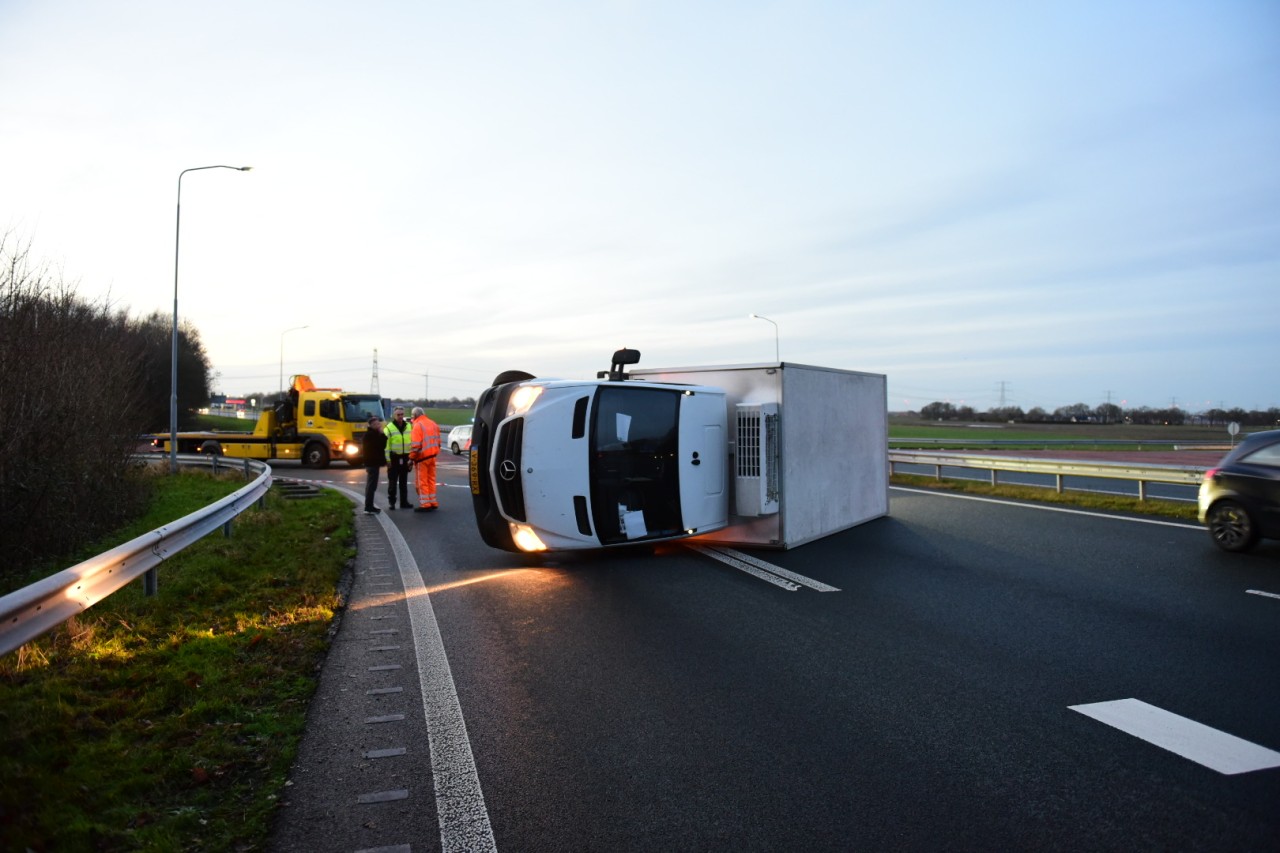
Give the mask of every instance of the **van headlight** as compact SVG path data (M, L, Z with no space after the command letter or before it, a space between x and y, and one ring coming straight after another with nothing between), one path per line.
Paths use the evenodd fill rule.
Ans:
M507 417L523 414L530 408L543 391L543 386L527 385L516 389L509 399L506 412Z
M510 523L509 525L512 538L515 544L521 551L528 552L544 551L548 548L529 525Z

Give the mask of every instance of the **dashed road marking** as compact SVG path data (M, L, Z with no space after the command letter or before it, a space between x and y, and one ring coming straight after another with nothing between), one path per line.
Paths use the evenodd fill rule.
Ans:
M701 545L688 545L691 549L781 588L791 591L796 591L800 590L800 585L792 582L744 561Z
M728 547L689 543L688 547L693 550L760 579L790 591L796 591L803 586L822 592L839 592L837 588Z
M708 550L715 551L801 585L805 586L820 592L839 592L839 589L808 577L793 572L760 559L727 547L717 546L705 546Z
M367 759L377 759L400 756L407 754L407 748L403 747L390 748L366 751L362 756Z
M1138 700L1131 698L1104 702L1069 706L1073 710L1223 774L1230 775L1280 767L1280 753L1258 745Z

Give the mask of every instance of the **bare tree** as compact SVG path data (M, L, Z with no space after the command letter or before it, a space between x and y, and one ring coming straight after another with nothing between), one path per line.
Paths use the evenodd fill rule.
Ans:
M63 556L117 525L139 506L143 491L140 479L129 474L138 434L148 425L148 400L154 408L154 390L148 387L147 365L154 361L158 338L104 301L92 303L77 297L74 286L42 265L32 264L28 246L15 245L9 235L0 235L0 432L5 448L0 455L0 547L8 556L5 572L20 572L32 561ZM160 399L167 401L167 379ZM167 335L162 351L168 353Z

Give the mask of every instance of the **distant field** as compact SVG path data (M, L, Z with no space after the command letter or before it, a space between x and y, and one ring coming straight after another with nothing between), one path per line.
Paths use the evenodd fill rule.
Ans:
M1086 440L1122 443L1143 441L1229 442L1230 438L1225 427L1109 424L981 424L972 426L961 423L935 423L891 418L889 424L890 439L910 439L914 438L947 439L959 441L1026 440Z

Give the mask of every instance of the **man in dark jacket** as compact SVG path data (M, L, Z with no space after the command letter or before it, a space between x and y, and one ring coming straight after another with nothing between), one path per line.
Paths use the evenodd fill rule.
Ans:
M383 432L381 419L372 415L368 420L367 429L362 442L362 455L366 473L366 480L364 512L370 514L380 513L382 511L374 505L374 498L378 489L380 468L385 464L387 437Z

